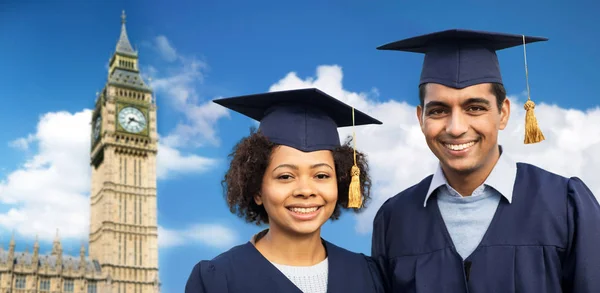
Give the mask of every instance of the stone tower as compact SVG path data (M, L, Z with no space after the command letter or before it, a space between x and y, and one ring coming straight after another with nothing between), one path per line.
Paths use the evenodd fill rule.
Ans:
M91 173L89 256L92 260L96 258L110 278L113 293L159 293L158 263L156 165L157 143L156 109L152 89L144 82L139 71L138 52L132 48L127 35L125 23L125 12L123 12L120 37L109 63L108 81L96 101L91 123Z

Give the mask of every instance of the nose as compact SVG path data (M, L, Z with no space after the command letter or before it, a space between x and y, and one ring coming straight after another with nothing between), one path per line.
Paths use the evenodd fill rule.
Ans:
M306 197L315 196L315 189L313 188L309 179L300 179L295 189L293 195L297 197Z
M452 113L452 114L449 118L446 127L446 133L447 133L455 137L458 137L462 135L467 132L469 127L468 124L467 119L460 113Z

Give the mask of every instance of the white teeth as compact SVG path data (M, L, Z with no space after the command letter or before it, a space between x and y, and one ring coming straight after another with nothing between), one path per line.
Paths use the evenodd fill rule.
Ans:
M315 212L318 208L318 207L307 208L291 207L290 210L296 213L301 213L303 214Z
M452 150L458 151L463 150L475 144L474 140L473 142L468 143L456 145L450 144L445 144L445 147Z

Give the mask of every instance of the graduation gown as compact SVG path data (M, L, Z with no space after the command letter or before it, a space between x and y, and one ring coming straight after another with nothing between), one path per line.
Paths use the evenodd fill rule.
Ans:
M383 269L382 273L389 292L408 293L458 292L481 293L545 293L564 292L585 293L600 292L600 206L592 193L580 179L562 177L529 164L517 163L517 177L514 186L512 204L502 197L487 231L475 251L464 260L458 254L447 230L435 198L424 207L423 203L431 181L432 175L385 202L376 215L373 228L372 255Z
M258 293L270 292L303 293L290 280L266 259L260 253L251 242L237 246L209 261L201 261L195 265L188 279L185 289L185 293ZM327 292L336 293L384 293L379 273L376 264L369 258L362 254L354 253L324 241L328 259L328 279Z

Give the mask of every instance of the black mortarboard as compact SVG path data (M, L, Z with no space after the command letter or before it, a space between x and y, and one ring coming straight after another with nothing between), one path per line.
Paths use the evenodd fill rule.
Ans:
M528 43L549 40L546 38L500 33L458 29L452 29L409 38L384 45L376 48L382 50L393 50L420 53L425 54L420 80L420 84L427 83L436 83L455 88L462 88L481 83L503 83L496 51Z
M213 100L218 104L254 119L260 122L259 131L274 143L289 146L302 151L331 150L341 145L337 127L353 126L353 108L346 104L315 88L272 92ZM377 124L383 123L357 110L354 110L354 125Z
M421 72L419 85L427 83L435 83L459 89L482 83L496 83L503 84L499 63L496 51L530 43L549 40L547 38L492 32L458 29L452 29L404 39L378 47L379 50L391 50L420 53L425 54ZM525 144L535 143L545 139L537 124L533 111L535 104L530 98L528 78L526 52L524 46L525 66L528 95L528 100L525 104L526 113Z

